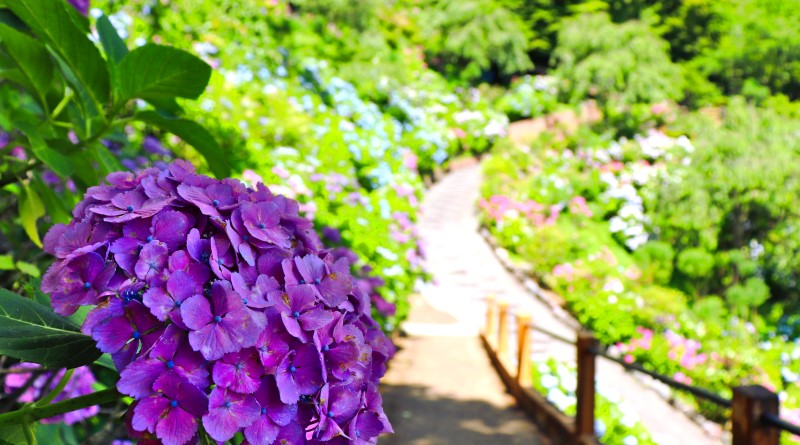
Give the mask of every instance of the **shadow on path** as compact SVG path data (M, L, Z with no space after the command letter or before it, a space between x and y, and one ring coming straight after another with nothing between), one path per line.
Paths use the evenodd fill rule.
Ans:
M381 391L384 397L384 409L391 420L396 431L394 435L382 437L379 441L379 445L477 445L508 444L543 445L548 442L538 440L531 443L530 436L519 433L530 429L529 420L517 415L514 408L500 408L492 404L478 400L458 400L431 394L426 387L418 385L383 385Z

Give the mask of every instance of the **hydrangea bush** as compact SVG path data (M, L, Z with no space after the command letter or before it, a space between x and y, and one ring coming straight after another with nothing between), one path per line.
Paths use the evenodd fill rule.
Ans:
M80 306L93 306L82 325L83 332L93 338L101 351L110 355L120 373L118 390L134 399L128 414L130 434L143 439L156 438L166 445L183 445L205 434L223 443L241 432L248 444L285 443L375 443L380 433L391 431L376 387L394 348L371 317L369 296L353 282L348 258L324 249L310 221L298 215L298 202L273 193L262 183L251 189L235 179L218 180L196 174L191 163L176 160L165 170L147 169L137 173L118 172L107 176L108 184L91 187L74 211L71 224L53 226L44 239L45 250L57 259L42 279L42 290L50 293L54 310L61 315L72 315Z
M483 198L480 202L483 223L511 258L564 298L567 307L582 325L594 331L599 340L629 362L635 361L660 373L729 397L731 387L742 384L760 384L775 391L780 396L782 412L794 413L800 405L800 380L795 373L800 361L800 340L789 327L776 322L780 314L777 304L770 310L752 311L748 320L729 291L724 298L703 292L703 275L694 271L696 287L680 287L692 271L706 265L706 273L728 273L727 264L700 249L688 249L673 239L658 239L665 234L665 221L653 208L659 205L659 191L672 184L688 184L685 173L700 165L694 161L703 148L685 136L675 137L654 129L632 138L613 141L599 134L579 134L563 141L542 139L530 149L510 146L496 149L484 163ZM730 414L715 405L677 393L676 397L694 407L710 420L725 422ZM698 221L693 213L671 212L674 220L692 226ZM740 277L746 295L756 295L751 277ZM751 251L764 247L754 240ZM754 261L755 254L739 257Z

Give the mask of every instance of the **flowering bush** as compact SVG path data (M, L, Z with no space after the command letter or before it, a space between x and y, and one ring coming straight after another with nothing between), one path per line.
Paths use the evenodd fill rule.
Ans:
M136 174L120 172L107 176L108 184L90 188L73 213L75 219L68 225L56 225L45 235L45 250L58 258L43 277L42 290L50 293L55 312L68 316L82 306L93 306L81 328L97 342L97 347L112 358L120 374L117 390L134 398L129 414L130 434L143 438L156 437L167 445L182 445L203 434L223 443L240 431L250 444L324 442L346 438L356 443L374 443L380 433L392 430L382 410L377 385L394 348L371 317L369 297L353 283L348 259L324 249L310 221L299 216L297 202L279 195L260 184L252 189L232 179L218 180L196 174L190 163L176 160L166 170L148 169Z
M670 237L658 242L672 224L699 227L695 212L677 214L672 206L663 205L665 188L680 184L685 191L671 198L680 203L697 181L686 182L687 174L697 168L698 148L685 136L673 137L661 131L652 130L635 138L610 141L602 135L581 134L561 142L541 139L554 144L534 153L518 147L499 148L484 163L484 183L480 205L484 223L500 245L509 251L511 258L564 298L567 307L583 326L593 330L599 339L624 359L677 379L730 397L730 387L742 384L761 384L778 392L784 412L800 407L800 388L795 370L800 363L795 353L800 342L790 325L777 323L788 306L773 305L771 309L752 310L754 299L764 303L770 291L759 276L758 255L739 252L713 255L706 250L684 246L686 238ZM726 421L728 413L712 404L679 395L675 395L714 421ZM725 298L705 294L715 281L733 283L730 266L738 269L740 282L725 290ZM749 249L762 255L764 246L755 241Z
M555 110L559 103L558 98L557 79L551 76L536 76L526 75L514 81L508 91L503 94L496 103L497 108L507 114L511 121L542 116Z
M595 433L602 443L608 445L655 445L659 442L654 440L646 429L639 421L638 417L633 408L620 399L618 394L608 390L599 380L596 384L595 409ZM577 383L575 367L549 358L546 362L536 363L532 371L534 388L539 392L560 411L568 415L574 416L577 409Z

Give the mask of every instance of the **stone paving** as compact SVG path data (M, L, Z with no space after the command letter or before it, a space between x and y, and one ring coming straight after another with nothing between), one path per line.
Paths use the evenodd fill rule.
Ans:
M380 444L414 444L418 445L547 443L522 413L512 407L513 401L505 392L477 338L485 319L485 296L490 295L510 302L512 310L523 310L533 315L534 323L567 338L574 338L574 322L558 316L552 306L532 296L518 280L505 269L485 240L479 234L475 207L481 179L479 166L473 163L451 172L430 189L423 205L423 214L420 226L427 243L428 265L436 282L424 288L416 301L412 302L413 310L403 329L408 335L400 340L401 350L391 364L383 385L386 409L395 426L397 434L381 439ZM654 391L613 363L598 360L598 380L607 393L615 393L635 412L654 437L663 445L703 445L720 443ZM532 337L534 362L550 357L574 362L575 348L554 341L535 331Z

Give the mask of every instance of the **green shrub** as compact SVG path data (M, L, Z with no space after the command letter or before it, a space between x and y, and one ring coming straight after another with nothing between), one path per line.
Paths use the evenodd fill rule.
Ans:
M571 102L579 102L588 98L595 98L603 108L612 103L623 107L638 103L649 103L680 99L683 93L683 83L681 69L670 61L668 51L670 46L661 39L643 22L632 21L621 24L613 24L606 13L582 15L565 21L558 35L558 44L553 53L551 63L556 67L556 75L563 80L562 91L563 98Z
M452 77L464 80L477 80L484 71L496 66L501 73L508 75L529 70L534 68L527 54L528 45L525 28L519 18L494 0L428 0L423 8L421 21L425 26L422 31L426 53L431 64Z
M668 284L672 275L673 265L675 254L672 246L666 243L658 241L649 241L634 252L634 258L642 273L642 281L645 283L651 283L663 285Z

